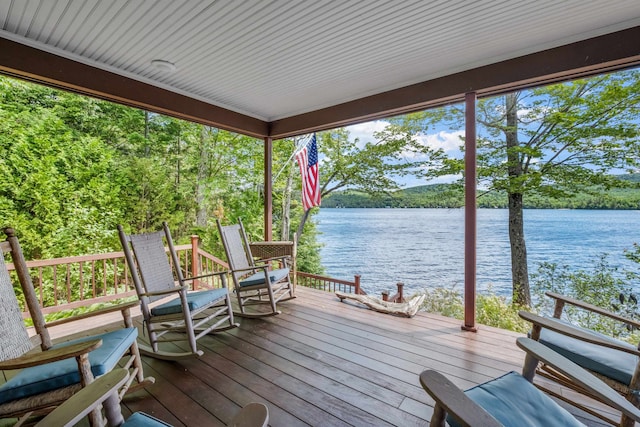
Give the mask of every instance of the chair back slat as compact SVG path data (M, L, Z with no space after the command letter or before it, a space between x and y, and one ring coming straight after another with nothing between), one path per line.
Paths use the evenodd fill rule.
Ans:
M239 277L250 273L250 271L245 271L235 272L235 270L240 270L252 267L254 267L253 259L250 253L248 253L249 247L244 231L240 224L231 224L233 225L221 226L220 228L220 232L229 265L231 270L234 270L234 276Z
M8 270L4 258L0 270L0 361L4 361L22 356L26 352L30 351L33 347L23 320L22 315L17 298L15 294ZM0 252L4 256L4 252Z
M163 239L164 235L164 231L159 231L153 233L134 235L130 235L129 237L135 258L139 276L141 278L143 287L145 292L153 292L164 291L175 288L176 285L172 267L166 252ZM152 301L162 297L149 298Z

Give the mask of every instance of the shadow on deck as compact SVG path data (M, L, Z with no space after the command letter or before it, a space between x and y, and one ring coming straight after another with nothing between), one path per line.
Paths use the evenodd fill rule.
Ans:
M525 354L516 347L515 340L520 334L484 326L476 333L460 331L461 321L421 312L410 320L377 313L348 302L342 303L331 293L297 287L297 299L280 304L281 315L260 319L239 318L239 328L201 339L198 343L205 353L203 357L177 362L167 362L144 357L146 374L157 378L154 385L126 396L122 403L126 418L130 412L144 411L176 426L225 426L241 407L252 401L266 403L270 412L270 426L314 425L319 426L427 426L432 413L433 402L419 385L418 374L425 369L435 369L445 374L461 388L467 388L512 370L520 371ZM601 425L587 415L581 420L589 425ZM574 407L570 411L581 416Z

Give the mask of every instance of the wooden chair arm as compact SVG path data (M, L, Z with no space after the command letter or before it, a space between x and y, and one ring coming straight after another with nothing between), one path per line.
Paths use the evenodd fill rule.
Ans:
M185 281L191 281L199 279L204 278L215 276L223 276L225 275L229 272L225 270L224 271L209 273L201 275L184 278Z
M293 258L289 255L284 255L280 256L272 257L268 258L264 258L256 260L257 261L254 262L263 264L268 263L272 261L287 261L292 259Z
M528 356L551 366L594 395L612 407L619 410L637 421L640 421L640 409L637 408L621 395L595 376L591 374L573 362L569 360L540 343L529 338L521 337L516 340L517 345L526 352Z
M230 270L231 273L248 271L257 270L265 270L269 267L267 266L257 266L253 267L239 268Z
M535 328L545 328L570 337L594 344L640 356L640 352L636 349L627 347L608 340L603 339L594 334L589 333L560 321L554 318L543 317L526 311L520 311L518 316L534 325L534 331L531 338L537 339Z
M109 423L113 422L113 413L122 420L117 392L123 384L127 381L129 374L126 369L118 368L102 376L75 394L59 406L35 425L39 427L56 426L73 426L77 424L94 409L103 402L105 402L105 410ZM109 401L109 405L104 401Z
M0 370L22 369L45 364L69 358L76 357L94 350L102 345L102 339L97 339L62 347L52 349L36 353L29 353L17 358L11 359L6 361L0 362Z
M488 427L500 427L503 425L473 401L461 390L443 375L436 371L430 370L420 373L420 383L425 390L435 401L434 415L431 421L431 425L444 425L444 419L447 413L451 415L461 425L466 427L469 426L480 425Z
M141 294L141 296L151 297L156 296L171 295L169 294L177 293L182 291L186 291L188 290L188 286L184 285L180 286L177 286L171 289L167 290L160 291L148 292Z
M49 322L45 323L47 327L51 327L84 319L119 311L123 312L123 317L125 320L131 317L130 314L130 309L138 306L140 301L136 300L131 302L123 303L106 307L93 311L77 315L70 317ZM126 312L129 310L129 313Z
M545 292L545 295L557 301L575 306L622 322L640 329L640 322L635 320L624 317L612 312L602 308L576 299L552 292Z

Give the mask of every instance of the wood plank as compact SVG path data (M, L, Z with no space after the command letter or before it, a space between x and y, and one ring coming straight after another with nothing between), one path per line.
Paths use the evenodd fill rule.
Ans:
M156 384L125 396L122 407L125 417L136 411L144 411L175 426L226 425L243 406L253 401L267 404L270 414L270 424L287 426L326 425L330 426L427 425L433 411L434 402L420 386L418 374L428 368L440 370L458 387L465 389L512 370L521 371L524 354L514 343L521 334L480 325L478 333L462 332L460 320L420 312L411 319L390 316L347 303L343 303L332 293L297 287L298 298L279 304L282 314L264 319L239 318L240 328L201 338L197 344L205 352L202 357L172 362L143 357L145 374L156 377ZM121 321L115 317L112 322L81 322L75 329L64 326L64 335L83 336L120 327ZM553 387L557 392L585 402L598 411L617 416L611 409L538 376L534 381ZM602 422L563 403L587 425L602 427ZM165 344L167 350L184 351L186 341ZM140 331L139 339L144 342L146 338L139 315L134 321Z

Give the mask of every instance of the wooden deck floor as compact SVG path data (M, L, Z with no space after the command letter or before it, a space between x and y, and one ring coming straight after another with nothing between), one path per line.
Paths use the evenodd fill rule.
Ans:
M225 426L242 406L253 401L265 403L270 410L270 426L388 426L426 426L431 415L433 402L419 385L418 374L425 369L435 369L447 375L461 388L467 388L512 370L520 371L525 354L515 346L516 333L483 326L475 333L461 331L459 320L422 313L411 319L399 318L374 312L347 302L341 303L333 294L298 287L298 298L280 304L282 315L259 319L239 319L241 326L233 330L204 338L198 342L205 352L204 357L177 362L160 361L144 357L146 374L156 377L156 384L126 396L123 402L125 416L134 411L144 411L176 426ZM582 420L590 425L600 425L588 416Z

